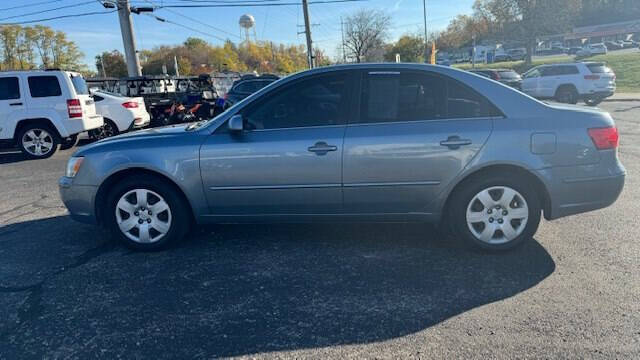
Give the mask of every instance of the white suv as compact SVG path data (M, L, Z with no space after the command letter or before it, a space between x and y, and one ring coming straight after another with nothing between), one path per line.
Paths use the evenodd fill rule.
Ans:
M0 145L7 147L18 146L28 158L48 158L57 150L59 145L64 149L74 146L79 133L103 126L103 116L97 115L94 102L81 75L74 72L55 70L44 70L40 71L28 71L0 72Z
M612 96L616 89L616 77L612 70L603 63L597 62L574 63L543 65L534 68L523 74L522 91L529 95L541 99L554 99L559 102L575 104L581 99L588 105L594 106L600 103L604 98Z

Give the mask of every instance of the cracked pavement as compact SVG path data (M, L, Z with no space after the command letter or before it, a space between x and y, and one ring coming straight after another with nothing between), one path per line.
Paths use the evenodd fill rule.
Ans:
M296 358L640 358L640 230L636 223L640 216L640 102L612 102L601 105L612 113L622 133L620 155L629 173L625 189L617 203L607 209L542 224L535 240L512 252L496 255L467 250L455 242L439 238L431 226L394 224L232 225L198 229L188 240L165 252L136 254L110 241L100 228L72 222L58 197L57 182L72 151L62 151L48 160L24 161L15 153L0 154L0 358L204 358L227 357Z

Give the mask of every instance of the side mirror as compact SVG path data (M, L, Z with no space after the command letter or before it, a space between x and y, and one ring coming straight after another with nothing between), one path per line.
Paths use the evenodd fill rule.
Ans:
M242 115L234 115L229 119L228 124L228 129L232 132L240 132L244 130L244 121Z

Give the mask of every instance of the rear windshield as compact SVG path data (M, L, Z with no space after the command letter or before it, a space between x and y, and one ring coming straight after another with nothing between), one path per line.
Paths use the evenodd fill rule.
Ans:
M520 76L517 72L513 71L499 71L499 74L501 78L510 79L516 79L520 78Z
M78 95L88 95L89 91L86 83L84 79L80 76L76 76L70 75L71 80L73 84L75 90Z
M592 73L596 74L607 73L611 73L612 71L610 68L603 64L588 64L587 66Z

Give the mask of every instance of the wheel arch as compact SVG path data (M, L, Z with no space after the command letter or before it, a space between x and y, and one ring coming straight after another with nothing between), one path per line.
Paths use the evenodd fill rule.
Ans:
M554 97L557 96L559 91L564 88L568 88L574 90L577 96L578 95L579 97L579 92L575 84L569 83L563 83L559 85L558 85L554 93Z
M27 126L34 124L45 124L52 129L54 133L53 135L57 136L59 141L63 138L59 132L58 128L55 125L51 119L47 118L25 118L27 119L22 119L17 122L14 132L13 138L15 142L19 141L18 136L21 131Z
M159 172L145 168L134 167L119 170L108 176L100 185L96 193L94 204L97 224L104 225L103 221L104 217L103 211L106 204L107 198L110 190L114 184L123 179L130 176L135 176L143 174L157 178L161 181L163 181L175 189L177 193L187 206L189 210L189 217L191 222L195 222L195 217L192 205L182 188L174 181L169 177Z
M453 193L467 182L475 178L485 176L489 174L493 175L500 174L510 177L516 176L524 179L534 186L536 192L539 196L545 218L549 217L551 213L551 201L548 189L542 179L531 171L519 165L513 164L492 164L473 170L458 180L448 193L443 208L443 215L449 214L450 207L450 203Z

